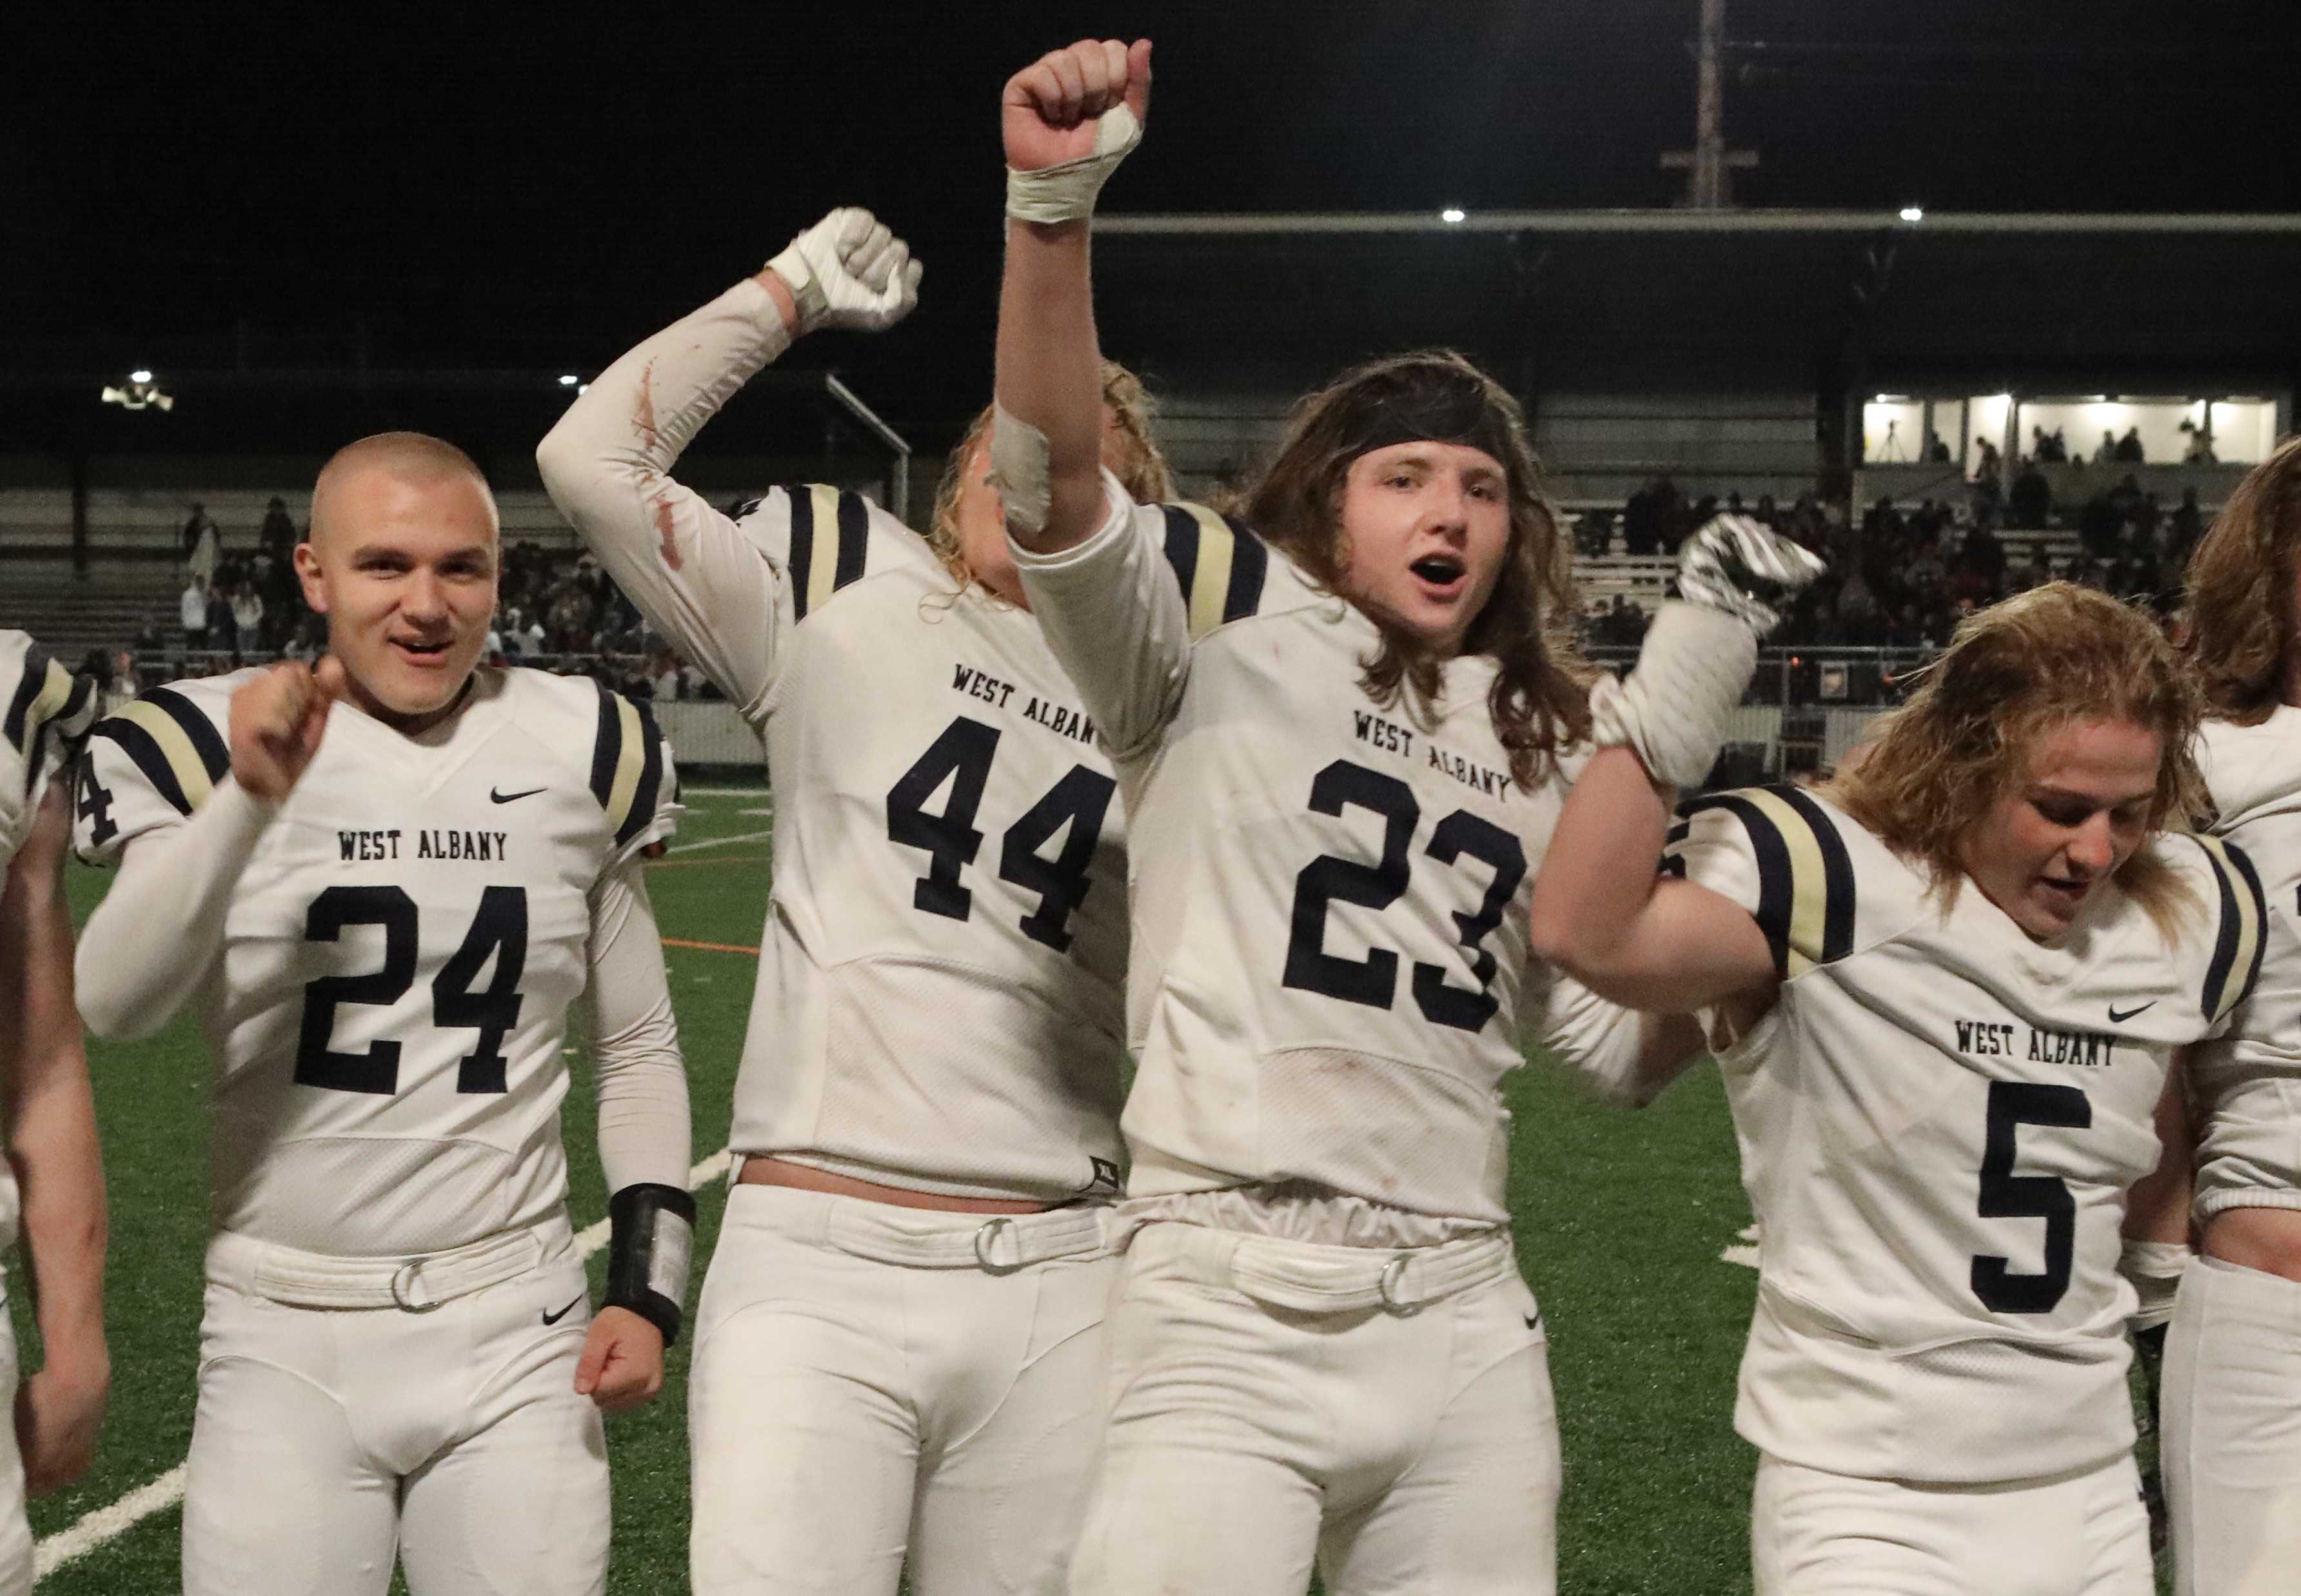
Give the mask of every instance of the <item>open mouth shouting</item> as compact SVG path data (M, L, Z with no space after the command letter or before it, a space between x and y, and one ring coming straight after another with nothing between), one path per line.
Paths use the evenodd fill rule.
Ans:
M437 639L396 637L389 639L394 654L405 663L420 669L439 669L448 663L451 640L444 637Z
M1467 566L1460 556L1446 551L1424 556L1411 562L1410 569L1426 596L1437 600L1450 600L1460 596L1467 583Z

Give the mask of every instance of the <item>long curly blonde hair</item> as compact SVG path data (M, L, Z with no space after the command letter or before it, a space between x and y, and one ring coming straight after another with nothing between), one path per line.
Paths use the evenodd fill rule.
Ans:
M1107 359L1102 365L1101 399L1110 419L1104 436L1103 460L1136 503L1154 504L1176 498L1177 489L1168 464L1154 438L1155 405L1140 379L1127 368ZM967 468L988 435L995 407L987 405L976 414L950 455L938 487L925 540L962 588L975 580L963 553L958 528L958 507Z
M1882 717L1864 755L1833 776L1822 791L1902 856L1925 866L1945 910L1962 881L1960 845L2009 788L2025 779L2038 739L2071 722L2124 719L2155 735L2162 753L2146 821L2148 831L2187 830L2206 804L2206 790L2192 748L2204 704L2193 673L2146 613L2089 588L2058 581L1978 611L1961 624L1906 704ZM2196 905L2170 867L2145 847L2121 866L2116 880L2170 938L2177 934L2180 915Z
M2241 480L2194 552L2187 568L2188 597L2182 624L2183 648L2198 672L2211 715L2247 725L2262 722L2281 700L2286 664L2300 618L2295 614L2296 580L2301 576L2301 436L2288 439Z

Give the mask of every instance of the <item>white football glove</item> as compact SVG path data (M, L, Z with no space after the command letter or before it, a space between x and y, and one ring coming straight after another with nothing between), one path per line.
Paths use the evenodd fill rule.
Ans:
M1751 517L1723 513L1712 518L1689 538L1680 554L1679 590L1686 601L1737 616L1760 638L1779 623L1778 605L1813 581L1824 570L1823 563L1795 542Z
M866 209L842 206L802 232L766 264L789 288L799 313L799 335L828 326L866 331L883 331L902 320L915 307L923 266L909 257L908 247Z
M1598 747L1627 746L1637 754L1653 780L1680 790L1700 785L1712 767L1755 665L1758 639L1778 622L1778 605L1820 574L1822 564L1807 551L1751 518L1720 514L1694 534L1682 551L1679 584L1682 599L1663 604L1644 639L1636 667L1625 681L1603 676L1593 690L1594 739Z

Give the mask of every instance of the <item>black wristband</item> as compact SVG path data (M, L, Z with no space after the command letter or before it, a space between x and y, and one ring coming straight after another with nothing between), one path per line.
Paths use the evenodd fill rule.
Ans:
M624 1308L649 1320L662 1333L666 1347L675 1341L680 1328L690 1259L696 1204L690 1193L678 1187L655 1183L636 1183L615 1192L610 1204L610 1258L604 1305Z

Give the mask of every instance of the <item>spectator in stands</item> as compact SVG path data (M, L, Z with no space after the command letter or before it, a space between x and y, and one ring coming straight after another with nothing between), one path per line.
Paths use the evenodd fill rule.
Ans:
M1977 435L1976 441L1979 453L1974 479L1996 480L2002 475L2002 456L1996 446L1985 436Z
M1952 460L1951 452L1945 441L1933 429L1928 428L1925 437L1924 460L1931 464L1949 464Z
M215 524L207 514L203 502L193 501L182 534L182 549L187 557L192 555L198 546L204 531L213 531Z
M210 584L206 597L206 646L213 650L223 651L232 649L235 639L235 623L229 595L222 582Z
M242 581L231 592L230 604L237 652L244 656L261 652L263 648L262 624L264 614L264 604L251 582Z
M2186 416L2180 423L2180 430L2190 437L2184 453L2183 463L2187 464L2213 464L2217 463L2210 435Z
M206 647L208 623L206 597L204 587L196 575L188 575L185 588L180 597L180 624L184 631L187 648L197 650Z
M196 506L196 514L187 531L190 539L188 561L189 571L205 594L215 585L222 552L220 534L215 523Z
M2105 429L2102 435L2102 440L2094 452L2092 456L2093 464L2099 464L2113 463L2117 457L2117 443L2113 431Z
M282 497L274 495L269 499L258 538L259 546L276 560L285 562L292 558L292 551L298 539L297 529L287 510Z
M2128 431L2117 443L2114 453L2114 459L2120 463L2142 464L2146 460L2137 424L2129 428Z
M2023 528L2044 528L2049 524L2053 506L2052 487L2034 459L2024 462L2010 489L2009 505L2015 524Z

